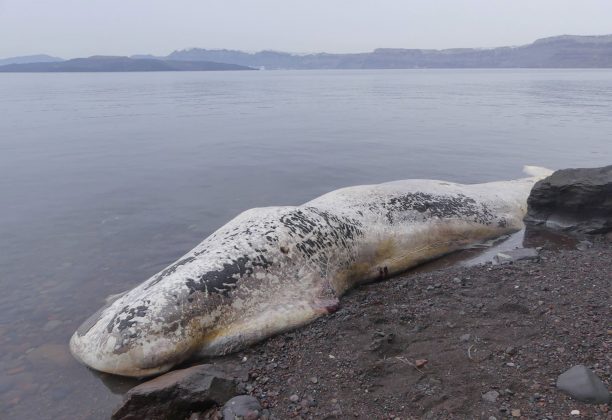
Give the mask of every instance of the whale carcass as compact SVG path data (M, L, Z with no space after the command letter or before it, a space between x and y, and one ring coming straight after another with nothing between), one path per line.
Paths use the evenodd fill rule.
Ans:
M334 310L342 293L359 284L392 276L424 262L483 241L522 229L528 195L534 183L551 172L534 166L525 168L530 177L516 180L468 185L432 180L408 180L339 189L299 206L255 208L244 212L216 231L183 257L135 288L110 302L84 322L70 340L70 350L78 360L96 370L127 376L146 376L160 373L193 356L221 355L235 351L272 335L307 323Z

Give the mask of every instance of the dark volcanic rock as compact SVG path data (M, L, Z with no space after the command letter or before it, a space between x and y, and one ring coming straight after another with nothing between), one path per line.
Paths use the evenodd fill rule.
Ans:
M547 178L540 181L534 186L528 199L528 213L525 219L525 223L536 225L542 224L550 228L581 234L603 234L612 230L612 165L602 168L566 169L557 171Z
M581 401L591 403L608 403L610 400L610 394L606 386L594 373L584 366L580 365L576 365L559 376L556 384L559 389L565 392L574 398Z
M231 377L210 365L200 365L189 368L170 372L133 388L126 394L122 403L112 415L112 420L161 419L177 419L189 417L192 412L203 411L213 406L223 404L235 395L235 383Z

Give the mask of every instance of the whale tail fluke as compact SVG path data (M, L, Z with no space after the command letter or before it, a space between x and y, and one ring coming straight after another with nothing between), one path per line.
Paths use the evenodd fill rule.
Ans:
M533 166L525 165L523 168L523 172L526 174L539 180L547 177L551 175L554 171L547 168L537 166Z

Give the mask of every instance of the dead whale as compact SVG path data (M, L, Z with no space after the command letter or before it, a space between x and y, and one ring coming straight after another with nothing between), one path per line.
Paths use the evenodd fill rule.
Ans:
M83 323L70 340L71 353L81 362L94 369L114 374L139 377L161 373L192 356L220 355L235 351L272 335L307 323L334 310L342 293L358 284L392 276L424 262L483 241L522 229L528 195L534 183L552 172L542 168L526 167L529 178L469 185L433 180L408 180L339 189L299 206L256 208L244 212L216 231L183 257L129 292L117 297Z

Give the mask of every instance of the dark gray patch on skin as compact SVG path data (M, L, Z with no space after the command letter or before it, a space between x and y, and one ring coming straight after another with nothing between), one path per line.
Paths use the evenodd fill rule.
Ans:
M487 206L483 203L479 204L474 199L461 194L454 196L443 196L420 192L401 195L380 203L369 203L369 210L379 213L383 210L386 218L390 224L394 224L398 216L413 211L420 213L425 213L432 217L443 218L460 218L487 225L490 225L495 216Z
M296 241L295 248L301 255L317 264L319 268L319 274L323 276L325 271L329 250L348 249L357 238L363 236L362 223L358 220L336 215L324 210L313 207L307 207L303 209L298 209L280 218L280 222L288 231L290 237Z
M206 296L201 293L196 292L191 295L186 294L186 301L181 306L179 310L168 310L163 314L164 318L164 322L161 326L164 334L176 331L179 327L186 328L194 317L201 315L206 308L214 308L227 303L226 297L221 293L214 293ZM218 317L211 323L216 325Z
M321 264L325 258L325 249L347 248L357 237L364 235L360 228L361 222L346 217L338 216L326 211L311 207L302 209L293 210L276 220L253 221L253 223L263 223L264 233L258 233L249 228L249 222L245 222L245 229L234 228L229 233L221 234L219 238L215 238L215 242L222 246L227 245L237 237L249 238L255 235L263 236L276 253L279 249L282 254L289 254L290 248L283 246L277 248L278 238L277 229L281 226L287 229L290 237L295 240L295 246L291 247L304 257L313 260L321 259ZM252 276L255 269L268 269L274 264L266 254L269 250L262 246L256 247L252 244L259 241L246 240L247 244L253 251L224 264L222 269L208 272L197 278L190 278L186 280L185 284L189 291L188 302L193 301L191 295L197 292L206 292L228 296L239 280ZM209 250L205 247L193 254L199 255Z
M144 305L142 305L135 307L131 308L128 306L124 306L111 320L107 326L108 333L111 333L115 326L119 332L121 332L128 328L129 328L136 324L133 318L139 317L143 317L147 314L148 307ZM127 316L123 318L119 315L126 314ZM135 338L136 336L135 334L134 337L130 336L130 338Z
M222 269L208 272L196 279L188 278L185 284L189 290L189 295L198 292L219 293L226 296L238 280L246 276L250 276L255 268L261 268L265 269L269 268L272 264L264 255L265 250L258 250L259 252L256 257L252 259L246 256L240 257L229 263L224 264Z
M195 257L187 257L180 260L170 266L166 268L157 275L144 289L147 290L161 281L165 277L175 272L179 267L195 260Z
M281 222L289 231L289 235L293 238L297 240L296 248L309 257L313 255L317 252L332 247L345 247L357 238L363 236L362 225L360 221L346 217L334 215L326 211L312 207L308 207L303 210L297 210L281 218ZM324 223L320 223L322 218Z

